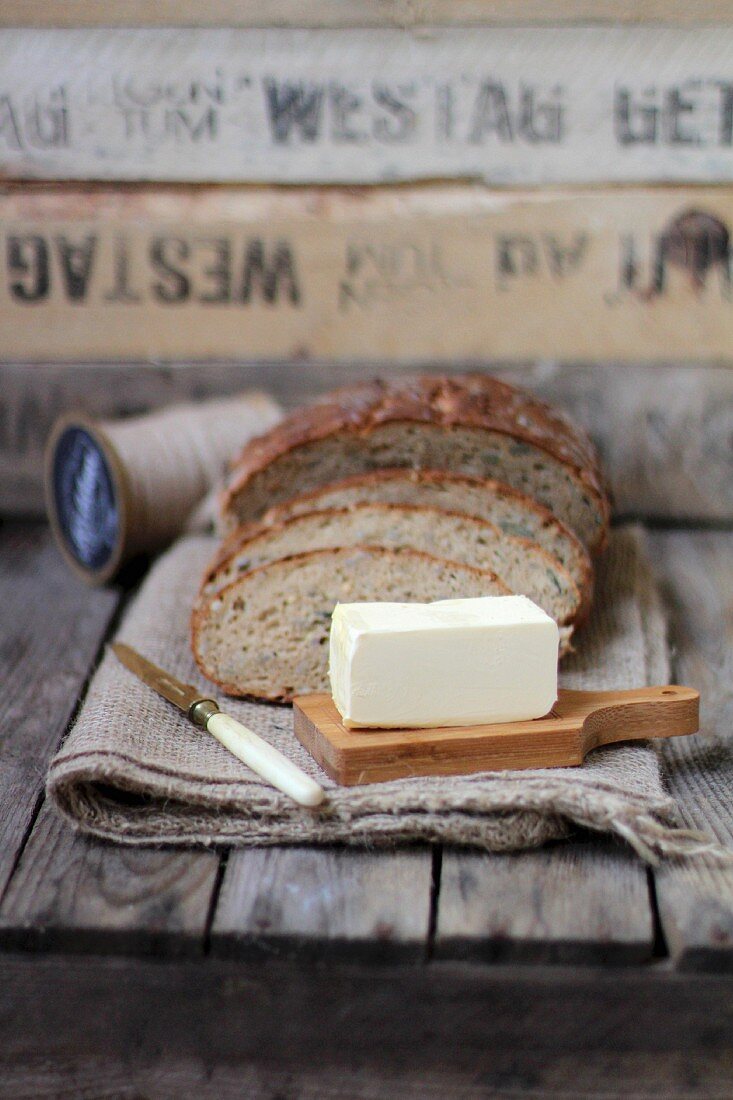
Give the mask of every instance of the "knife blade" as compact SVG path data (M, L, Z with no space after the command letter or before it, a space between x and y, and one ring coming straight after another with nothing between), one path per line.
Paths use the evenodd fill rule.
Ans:
M120 662L141 681L186 714L191 722L210 733L229 751L264 779L303 806L312 807L320 805L326 797L322 788L276 748L231 716L221 711L216 701L192 685L183 683L124 643L112 643L111 648Z

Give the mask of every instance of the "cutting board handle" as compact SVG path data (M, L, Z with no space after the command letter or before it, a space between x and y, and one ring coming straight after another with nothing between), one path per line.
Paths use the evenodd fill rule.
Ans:
M603 745L625 740L641 740L649 738L663 738L693 733L699 728L699 692L693 688L671 684L621 691L562 691L553 712L558 717L583 718L582 726L586 752Z

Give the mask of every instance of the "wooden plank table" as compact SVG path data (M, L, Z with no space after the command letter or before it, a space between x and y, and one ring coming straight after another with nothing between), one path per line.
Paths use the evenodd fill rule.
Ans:
M43 799L46 766L74 716L105 639L111 634L127 596L122 589L88 590L67 572L43 525L12 523L0 528L0 676L3 698L0 753L0 1097L246 1097L288 1100L539 1096L730 1097L733 1093L733 870L702 860L648 870L626 846L586 834L536 851L501 856L420 846L383 852L297 847L228 851L132 850L73 834ZM668 778L686 822L733 846L733 533L657 528L648 534L669 608L676 677L703 690L703 724L700 735L664 746Z

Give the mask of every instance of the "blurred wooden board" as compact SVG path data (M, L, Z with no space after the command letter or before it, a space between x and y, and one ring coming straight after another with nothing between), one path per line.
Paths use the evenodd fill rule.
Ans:
M436 184L388 189L294 189L211 187L12 186L0 189L0 355L30 361L238 360L271 362L350 364L356 376L366 360L383 368L422 362L455 368L460 363L524 362L530 360L649 362L733 362L733 349L727 243L733 230L733 187L565 189L541 194L526 189L495 192L475 184Z
M0 32L0 166L4 178L357 184L434 179L482 180L496 186L581 183L718 182L733 179L733 146L727 84L733 41L732 26L569 26L445 26L436 31L400 26L296 28L271 26L272 16L261 6L262 27L6 28Z
M701 25L733 22L733 6L729 0L707 0L691 4L688 0L419 0L389 0L388 4L364 0L311 0L306 6L299 0L159 0L153 5L147 0L129 0L111 7L108 0L5 0L0 8L0 26L76 27L81 26L233 26L352 27L532 24L621 23L659 22L665 24Z
M510 365L498 363L489 368L507 381L524 386L568 411L595 438L612 488L617 516L630 515L691 522L733 520L733 449L728 445L733 429L733 371L729 367L704 365L631 366L614 363L547 365L541 362ZM267 388L290 410L324 390L376 371L374 363L323 363L301 362L262 364L243 361L227 363L98 363L60 365L33 363L0 363L0 514L38 515L43 513L43 446L54 421L60 413L80 410L96 417L111 418L135 414L179 401L239 392L251 386ZM430 368L433 363L382 366L391 373ZM452 364L450 372L481 364Z

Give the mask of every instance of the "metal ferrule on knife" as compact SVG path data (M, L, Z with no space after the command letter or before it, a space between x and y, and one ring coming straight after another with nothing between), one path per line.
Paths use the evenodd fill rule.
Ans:
M210 698L202 697L190 705L187 712L187 716L192 723L204 729L207 729L207 724L212 715L220 711L218 704Z

